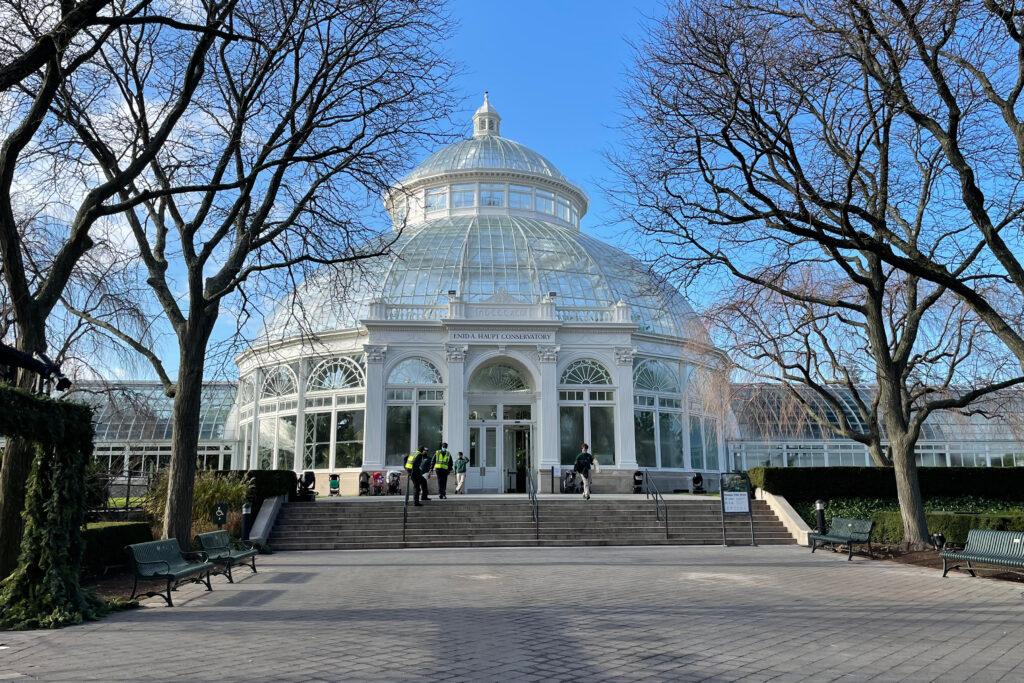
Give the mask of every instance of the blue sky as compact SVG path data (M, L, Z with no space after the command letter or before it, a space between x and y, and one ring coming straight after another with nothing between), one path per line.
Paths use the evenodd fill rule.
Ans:
M611 175L602 153L616 145L622 109L619 100L633 56L626 39L639 40L647 18L662 13L661 1L529 0L499 3L482 0L453 0L448 6L460 25L450 45L453 58L464 65L466 74L457 81L457 92L465 106L466 135L471 134L470 117L483 100L483 91L489 91L491 102L502 117L502 135L527 145L547 157L566 176L581 185L591 198L590 210L582 225L584 231L624 248L630 243L621 229L607 224L613 216L596 182Z

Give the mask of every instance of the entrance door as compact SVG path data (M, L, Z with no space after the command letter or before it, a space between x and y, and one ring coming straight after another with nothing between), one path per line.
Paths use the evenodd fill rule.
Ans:
M527 493L525 478L532 467L532 454L530 445L531 428L527 425L505 425L503 429L503 475L502 482L505 492L514 493Z
M494 426L471 426L470 430L469 449L469 464L467 468L466 487L468 493L479 493L484 492L497 493L501 484L501 468L499 464L499 455L500 445L498 441L498 428Z

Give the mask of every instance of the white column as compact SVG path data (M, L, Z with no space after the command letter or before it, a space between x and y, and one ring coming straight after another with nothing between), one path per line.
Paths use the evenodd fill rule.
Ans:
M305 468L303 467L304 453L304 437L305 425L304 420L305 404L305 393L308 371L307 362L301 359L298 364L297 379L296 436L295 434L294 466L295 472L302 472Z
M538 441L539 451L536 460L540 469L560 466L560 456L559 423L557 381L557 356L559 347L555 345L538 345L537 351L541 377L541 384L537 408Z
M384 365L386 346L380 345L363 345L366 356L366 396L364 426L364 445L363 466L365 470L383 469L385 464L385 435L386 425L385 416Z
M451 453L466 452L465 443L467 427L465 376L465 358L468 346L458 344L446 344L445 348L448 367L448 376L447 397L444 413L444 433Z
M635 469L637 465L635 450L634 425L633 386L633 360L637 350L633 347L615 347L614 352L615 359L616 403L616 427L615 436L616 462L617 466L623 469Z
M247 468L252 470L259 469L259 458L258 453L260 409L259 408L263 382L265 379L265 371L258 367L254 375L253 423L253 434L249 445L248 462Z

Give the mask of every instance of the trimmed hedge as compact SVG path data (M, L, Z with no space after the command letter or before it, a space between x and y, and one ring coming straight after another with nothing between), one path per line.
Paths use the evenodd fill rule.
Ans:
M253 506L253 520L258 513L263 502L266 498L278 495L287 495L291 501L294 497L297 487L297 476L295 472L290 470L220 470L217 474L244 474L252 483L247 501Z
M894 472L891 468L871 467L834 467L786 468L760 467L749 470L752 485L785 497L791 502L821 499L854 498L897 498ZM946 496L974 495L1011 501L1024 501L1024 467L1008 468L957 468L923 467L917 469L923 498Z
M927 513L926 518L930 534L942 532L947 542L959 545L965 545L969 529L1005 530L1010 531L1024 531L1024 515L1011 515L981 514L977 515L957 514ZM902 542L904 533L902 517L898 511L885 511L875 513L872 518L875 523L872 535L872 542L895 544Z
M124 547L131 544L152 541L153 537L149 522L107 522L88 524L82 533L84 543L83 568L98 571L110 566L126 564L127 559Z

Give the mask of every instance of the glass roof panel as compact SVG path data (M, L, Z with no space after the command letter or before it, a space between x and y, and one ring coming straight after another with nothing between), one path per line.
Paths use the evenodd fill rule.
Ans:
M452 171L476 169L506 169L530 172L568 182L549 160L524 145L508 139L493 135L489 135L460 141L439 150L430 155L405 178L404 182Z

